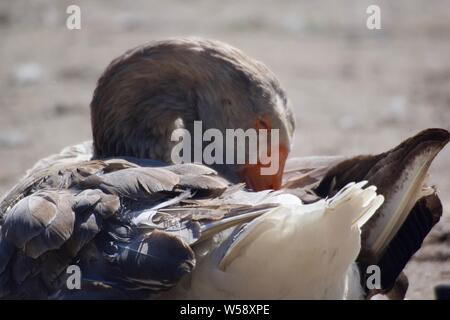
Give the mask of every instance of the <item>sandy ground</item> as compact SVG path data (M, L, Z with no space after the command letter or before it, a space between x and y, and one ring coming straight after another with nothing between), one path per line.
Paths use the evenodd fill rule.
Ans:
M338 154L349 155L380 152L427 127L450 128L450 2L442 0L418 1L413 0L381 1L214 1L201 0L175 1L62 1L52 0L16 1L0 0L0 156L0 193L6 191L39 158L58 151L63 147L90 138L89 103L97 78L109 62L127 49L152 39L196 35L229 42L267 64L277 75L288 93L292 105L295 109L298 126L293 156ZM433 299L433 285L445 282L450 283L450 148L446 148L436 160L431 170L432 180L439 188L446 212L441 222L406 270L411 282L408 298ZM75 3L82 9L82 30L72 31L65 28L66 6ZM371 31L366 28L366 7L374 2L381 6L382 30Z

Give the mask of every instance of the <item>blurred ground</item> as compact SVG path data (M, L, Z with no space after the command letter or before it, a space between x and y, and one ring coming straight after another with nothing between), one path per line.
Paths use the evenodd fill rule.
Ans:
M151 1L112 1L0 0L0 124L0 193L5 192L39 158L58 151L64 146L90 139L89 103L97 78L109 62L127 49L150 40L178 36L198 35L228 42L267 64L277 75L285 88L296 111L298 127L293 156L312 155L376 153L392 147L405 138L427 127L450 128L450 3L444 0L350 1L211 1L205 0ZM446 211L440 225L407 268L410 284L408 298L433 298L433 285L444 282L450 283L450 148L446 148L432 166L432 182L439 186ZM82 30L69 31L65 27L66 9L69 4L79 4L82 12ZM369 4L381 5L382 30L371 31L366 29L366 9Z

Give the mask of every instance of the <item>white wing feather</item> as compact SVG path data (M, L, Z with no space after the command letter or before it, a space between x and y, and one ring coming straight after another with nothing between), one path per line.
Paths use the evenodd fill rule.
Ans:
M376 187L363 188L366 182L348 184L335 197L304 206L295 196L275 194L269 201L280 202L281 206L255 219L239 232L233 234L218 247L203 258L199 263L185 292L179 291L177 298L184 297L198 299L339 299L356 296L351 292L352 288L360 288L359 284L347 282L357 280L352 265L360 251L360 228L381 205L384 197L376 194Z

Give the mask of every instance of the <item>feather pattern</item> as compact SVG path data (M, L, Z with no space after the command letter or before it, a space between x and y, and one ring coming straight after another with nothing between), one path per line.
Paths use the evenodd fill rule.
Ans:
M281 204L233 232L228 238L201 260L192 275L190 285L180 285L170 298L219 299L340 299L352 294L356 296L363 291L348 293L348 275L353 269L353 263L358 255L360 247L360 228L374 213L383 201L383 197L376 194L376 187L363 188L365 182L355 184L350 184L332 198L306 205L294 196L285 194L273 195L272 201L276 201Z
M2 220L0 232L0 297L23 298L71 297L73 292L65 289L66 270L69 265L76 264L81 268L83 284L93 292L85 292L86 298L98 291L106 291L108 295L144 297L170 289L185 275L191 272L195 266L196 260L193 249L196 245L209 239L219 232L250 220L266 212L276 205L261 201L267 198L256 193L252 202L252 195L244 191L242 186L229 188L229 183L218 176L214 170L196 164L143 167L123 159L98 160L73 162L64 156L63 161L38 166L27 176L2 201Z

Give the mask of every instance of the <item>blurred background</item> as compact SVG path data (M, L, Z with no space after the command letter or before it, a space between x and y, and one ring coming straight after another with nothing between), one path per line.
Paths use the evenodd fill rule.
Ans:
M394 146L404 139L428 127L450 128L450 2L445 0L345 1L292 0L288 1L241 0L235 1L183 0L169 1L113 1L0 0L0 193L6 192L38 158L57 152L64 146L90 139L89 103L98 77L111 60L130 48L151 40L177 36L201 36L228 42L269 66L279 78L295 110L298 125L293 156L378 153ZM445 210L443 219L407 268L406 272L410 279L408 298L433 299L433 285L450 281L450 149L448 146L435 161L431 170L431 182L439 187ZM67 30L66 25L66 9L71 3L81 7L81 30ZM381 30L367 30L366 25L366 9L371 3L381 7Z

